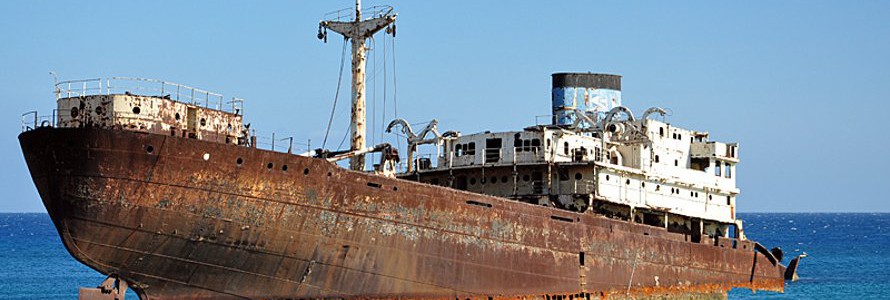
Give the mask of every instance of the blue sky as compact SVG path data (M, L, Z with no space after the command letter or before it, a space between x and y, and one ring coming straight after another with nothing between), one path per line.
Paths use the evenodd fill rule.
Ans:
M535 116L550 113L550 73L570 71L623 74L623 103L638 112L650 106L663 106L674 112L667 120L678 126L709 131L713 140L741 142L741 161L737 174L742 193L738 201L739 211L857 211L861 212L890 211L886 188L890 182L886 115L890 82L890 2L868 1L697 2L563 1L408 1L392 3L399 13L395 50L398 113L413 123L439 118L441 129L469 133L487 130L512 130L535 124ZM342 40L332 33L326 45L315 38L318 21L327 12L353 5L351 1L280 2L190 1L115 1L82 3L54 1L0 1L0 113L2 117L0 153L5 158L0 180L5 196L0 201L0 211L44 211L17 144L21 113L33 109L48 112L54 107L51 70L64 79L129 76L165 79L247 99L246 116L261 135L293 136L300 141L311 139L315 147L322 140L336 85ZM369 110L376 108L376 121L383 118L383 43L392 55L391 40L378 37L370 57L369 94ZM340 141L347 124L347 75L331 140ZM387 121L392 118L392 57L387 62ZM382 121L370 123L379 134Z

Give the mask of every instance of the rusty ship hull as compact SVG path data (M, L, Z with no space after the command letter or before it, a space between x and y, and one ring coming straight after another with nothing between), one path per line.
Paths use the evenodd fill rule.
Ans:
M749 241L723 238L691 242L690 236L588 213L577 213L447 188L342 169L326 160L180 137L101 128L38 128L18 136L33 180L67 250L81 262L102 273L116 275L127 281L142 299L258 298L269 299L319 298L535 298L550 299L688 296L721 297L732 287L782 291L784 267Z

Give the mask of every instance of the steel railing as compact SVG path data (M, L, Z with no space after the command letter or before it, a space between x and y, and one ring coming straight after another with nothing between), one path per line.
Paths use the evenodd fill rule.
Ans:
M329 22L350 22L355 21L355 8L350 7L327 13L324 15L323 20ZM370 19L388 16L392 14L393 8L392 6L384 5L376 5L378 6L373 6L362 9L361 12L363 19Z
M57 99L93 95L125 94L130 93L141 95L164 97L179 102L232 113L243 115L244 99L233 97L228 101L221 94L176 83L162 80L132 77L111 77L109 78L99 78L61 81L55 84L55 92Z
M59 121L59 109L53 109L52 114L48 115L39 115L37 111L29 111L22 114L22 132L28 131L43 127L54 127L58 125Z

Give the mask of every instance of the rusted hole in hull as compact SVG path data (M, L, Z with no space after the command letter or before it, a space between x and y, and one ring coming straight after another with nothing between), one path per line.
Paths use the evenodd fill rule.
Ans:
M560 221L567 222L571 223L575 221L571 218L563 217L561 216L551 215L551 219Z
M310 172L308 168L306 168L303 170L303 174L305 175L308 175ZM327 175L329 176L332 174L330 173Z
M393 185L393 189L392 187L393 191L398 191L398 187L394 186Z
M378 183L370 182L369 182L366 184L370 187L379 188L381 188L382 185Z
M467 200L466 203L472 205L480 206L482 207L491 208L492 206L492 204L482 202L471 200Z

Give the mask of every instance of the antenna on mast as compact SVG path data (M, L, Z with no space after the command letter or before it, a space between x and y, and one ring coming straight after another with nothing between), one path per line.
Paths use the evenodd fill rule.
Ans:
M341 10L326 14L324 21L320 20L318 38L326 42L328 29L342 35L352 43L352 115L350 130L351 134L350 151L358 151L366 148L366 115L365 100L366 80L365 76L366 56L366 40L382 29L389 27L385 32L395 35L394 24L396 17L391 6L374 6L364 10L361 7L361 0L357 0L353 13L350 13L351 8ZM350 169L362 171L365 166L364 154L360 154L350 159ZM365 13L366 18L362 19Z

